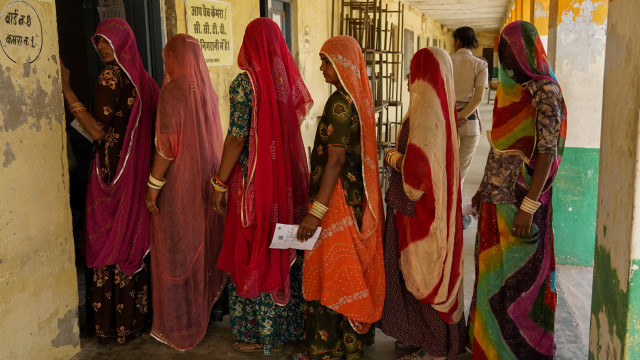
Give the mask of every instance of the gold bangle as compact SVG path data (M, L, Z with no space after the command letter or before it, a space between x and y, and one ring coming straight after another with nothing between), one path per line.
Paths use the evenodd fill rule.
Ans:
M319 220L323 220L322 219L328 210L328 207L327 207L316 200L314 202L309 210L309 214L319 219Z
M520 206L520 210L521 210L528 213L532 215L536 212L541 205L541 203L537 201L531 199L526 196L525 196L522 201Z
M225 193L228 191L228 188L221 186L215 181L215 177L213 178L211 178L210 181L213 187L216 192Z

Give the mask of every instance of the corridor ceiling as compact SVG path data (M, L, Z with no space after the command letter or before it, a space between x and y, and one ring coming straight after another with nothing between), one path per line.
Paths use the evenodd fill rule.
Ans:
M505 17L507 8L512 1L510 0L404 0L403 2L412 6L436 21L444 25L452 31L461 26L470 26L476 31L498 31Z

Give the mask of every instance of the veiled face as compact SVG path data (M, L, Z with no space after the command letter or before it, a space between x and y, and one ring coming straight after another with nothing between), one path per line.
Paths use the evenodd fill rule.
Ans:
M522 69L511 47L506 39L502 36L501 36L498 48L498 53L500 62L505 69L513 72L513 79L518 83L522 84L530 80L530 78Z
M115 58L113 50L109 41L107 41L104 37L100 36L98 36L97 44L96 46L98 50L99 55L103 61L105 63L109 63L115 61Z

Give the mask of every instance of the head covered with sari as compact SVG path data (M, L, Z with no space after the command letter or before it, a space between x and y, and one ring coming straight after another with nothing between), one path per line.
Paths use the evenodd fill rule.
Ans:
M90 181L87 188L85 235L85 255L88 267L102 267L115 264L126 274L131 275L141 268L143 258L149 249L149 214L144 201L151 151L151 140L152 118L157 104L158 88L155 82L145 70L137 49L134 33L124 20L116 18L103 20L98 26L92 40L97 52L98 37L102 37L110 43L114 53L115 61L124 71L136 88L136 98L132 109L116 174L111 183L105 183L100 173L100 157L96 154L91 168Z
M212 85L201 48L196 39L187 34L177 34L168 41L163 51L165 70L163 83L158 106L155 143L158 154L172 163L165 174L166 183L157 197L161 212L153 217L153 227L151 247L152 283L154 290L153 302L154 314L152 335L176 349L183 350L195 347L202 339L207 329L211 308L220 295L226 283L226 274L215 266L221 247L224 218L214 213L208 200L213 192L210 180L217 173L221 159L223 139L219 113L217 95ZM176 306L186 303L190 306Z
M300 127L313 102L295 62L276 23L267 18L258 18L248 24L238 56L238 66L249 74L252 87L252 113L249 137L248 177L245 182L236 186L230 184L232 191L236 188L243 190L240 213L242 228L232 231L235 244L235 258L220 258L218 266L229 273L239 295L253 298L264 292L270 293L276 304L286 304L289 299L289 268L296 256L295 250L268 249L277 223L292 224L299 223L305 215L309 182L308 167ZM225 244L229 232L225 232Z
M361 125L361 147L364 187L362 226L358 228L354 213L347 204L340 179L328 204L328 210L321 222L322 232L313 250L306 252L303 274L303 292L306 300L319 300L322 305L326 306L347 317L356 330L363 333L367 331L372 323L380 319L384 302L385 287L382 248L382 231L383 211L378 168L376 130L373 100L365 63L361 48L354 38L347 36L336 36L326 41L320 50L333 65L342 85L354 102Z
M395 213L398 236L399 263L407 289L421 302L431 305L446 322L453 323L459 321L463 314L462 279L462 248L463 244L462 227L460 173L458 154L458 137L456 119L456 100L453 87L453 75L451 59L444 50L434 47L420 50L412 57L410 71L410 102L408 115L410 119L408 143L402 166L404 192L410 200L416 201L414 217L409 217L399 212Z
M532 93L524 86L524 82L531 80L548 80L558 84L550 65L545 50L534 25L525 21L516 21L509 24L502 30L499 45L500 67L499 74L500 84L497 91L494 107L493 124L490 134L490 141L494 149L502 153L519 155L525 163L533 168L536 156L535 152L536 142L536 109L531 105ZM553 180L563 152L566 135L567 124L566 107L563 100L563 111L561 115L560 135L557 154L547 188Z

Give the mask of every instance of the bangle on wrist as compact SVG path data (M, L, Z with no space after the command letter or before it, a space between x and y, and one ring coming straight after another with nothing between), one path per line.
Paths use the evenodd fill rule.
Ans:
M316 200L314 202L309 210L309 214L315 217L321 221L328 210L328 207L327 207Z
M221 181L220 180L217 174L210 180L210 181L216 192L225 193L228 191L228 185L227 185Z
M164 185L165 185L166 181L165 179L161 180L156 179L150 174L148 178L147 185L150 188L156 190L161 190Z
M541 203L537 201L530 199L529 197L525 196L522 201L521 205L520 206L520 210L521 210L532 215L534 214L541 205Z
M77 112L83 111L87 111L86 107L80 102L74 102L76 103L69 104L68 107L69 111L73 114Z

